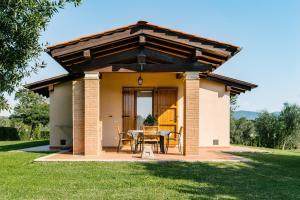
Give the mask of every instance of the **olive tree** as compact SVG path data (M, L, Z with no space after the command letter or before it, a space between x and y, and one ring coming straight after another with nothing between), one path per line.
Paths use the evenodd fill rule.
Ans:
M11 94L14 90L16 86L18 86L21 80L44 65L43 63L39 62L38 58L44 47L39 41L41 33L46 27L53 15L60 9L64 8L67 3L74 3L75 6L79 5L80 0L2 0L0 3L0 76L0 111L9 108L5 95L6 93ZM29 63L37 63L35 64L29 65Z
M17 104L14 108L14 109L13 113L10 118L21 122L31 127L30 135L30 139L31 139L33 138L33 134L39 126L46 126L49 122L49 105L46 98L43 97L27 89L22 89L17 92L15 96L15 100L17 100Z
M291 149L292 148L296 146L296 142L298 141L300 133L300 108L298 105L285 103L284 106L283 110L280 112L279 119L282 125L282 128L280 138L283 151L284 150L288 144L289 145Z

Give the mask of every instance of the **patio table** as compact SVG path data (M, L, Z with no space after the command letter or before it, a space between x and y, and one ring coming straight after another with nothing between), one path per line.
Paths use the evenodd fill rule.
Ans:
M172 131L166 130L162 130L158 132L160 134L154 135L150 135L150 137L157 136L159 135L160 137L160 149L161 153L165 153L164 146L164 140L165 136L166 136ZM127 134L133 138L136 142L135 147L135 152L137 148L137 141L139 134L143 134L143 130L128 130Z
M137 139L139 134L143 133L143 130L128 130L127 134L133 138L133 139Z
M128 135L135 141L135 145L134 149L135 153L137 151L138 143L138 138L139 134L142 134L143 132L143 130L129 130L127 131L127 135Z

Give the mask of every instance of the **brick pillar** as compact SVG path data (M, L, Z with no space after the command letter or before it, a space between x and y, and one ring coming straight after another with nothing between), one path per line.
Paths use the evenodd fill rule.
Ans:
M199 80L199 73L191 72L187 72L186 74L185 72L184 87L184 155L198 155L199 151Z
M95 73L87 72L84 79L84 155L98 155L102 149L101 142L102 134L99 121L100 119L100 89L99 74Z
M84 152L84 92L83 88L84 84L83 80L77 80L72 82L72 105L73 125L73 154L83 154Z

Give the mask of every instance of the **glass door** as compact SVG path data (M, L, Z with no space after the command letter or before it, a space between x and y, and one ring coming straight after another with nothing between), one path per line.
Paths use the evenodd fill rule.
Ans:
M136 94L136 128L139 129L143 129L143 123L149 114L152 115L153 115L153 91L151 90L138 90Z

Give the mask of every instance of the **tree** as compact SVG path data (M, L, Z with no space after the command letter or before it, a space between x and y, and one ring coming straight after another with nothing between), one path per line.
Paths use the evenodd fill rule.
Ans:
M237 96L234 96L230 97L230 110L232 114L238 107L237 102Z
M280 138L283 151L289 143L291 148L296 146L297 144L296 143L299 138L300 132L300 108L298 105L285 103L284 106L283 110L281 111L279 116L279 120L283 126L281 133L281 137Z
M14 111L10 118L20 121L25 124L31 126L30 137L32 140L34 131L41 125L44 126L48 124L49 122L49 105L47 102L46 98L43 97L27 89L21 89L16 93L15 98L18 102L14 109Z
M244 117L237 120L235 120L235 129L233 133L232 131L231 139L232 143L237 144L250 145L254 145L256 138L256 134L254 124L251 120L248 120Z
M255 126L259 140L258 143L259 146L273 148L277 146L278 146L278 140L282 125L279 121L277 116L266 111L261 112L258 117L255 121Z
M80 0L6 0L0 2L0 79L0 111L8 108L8 104L4 96L5 93L11 94L16 86L19 84L21 79L27 76L32 72L37 71L38 68L45 64L39 65L39 61L38 58L44 47L44 45L39 43L39 38L41 33L46 27L51 18L58 10L63 8L68 3L74 3L75 6L79 5ZM35 64L29 67L29 63L37 63Z
M234 114L234 111L238 108L237 103L237 98L236 96L232 96L231 98L230 96L230 141L231 143L235 143L235 138L234 140L236 128L235 121L236 121L233 114Z
M10 127L11 126L11 122L9 118L5 117L1 117L0 115L0 127Z

